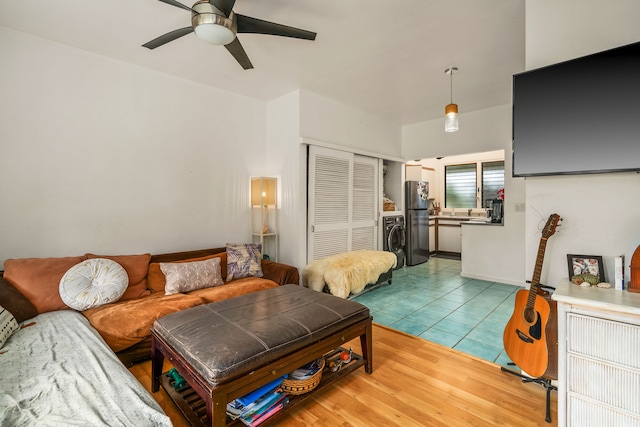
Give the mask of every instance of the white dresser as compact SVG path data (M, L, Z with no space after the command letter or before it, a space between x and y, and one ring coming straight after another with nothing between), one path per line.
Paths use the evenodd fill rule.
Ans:
M558 302L558 365L559 370L558 387L558 425L576 427L632 426L640 427L640 294L617 290L577 286L567 281L557 286L552 298Z

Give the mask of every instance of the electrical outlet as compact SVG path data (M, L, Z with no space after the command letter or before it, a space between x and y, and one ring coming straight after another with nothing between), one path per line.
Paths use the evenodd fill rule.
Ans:
M515 212L525 212L525 203L515 203L514 208L515 206Z

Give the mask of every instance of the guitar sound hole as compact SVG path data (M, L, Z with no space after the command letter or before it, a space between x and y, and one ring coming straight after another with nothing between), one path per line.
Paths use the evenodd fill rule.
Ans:
M536 320L536 313L534 309L532 308L526 307L523 315L526 322L530 324L534 323Z

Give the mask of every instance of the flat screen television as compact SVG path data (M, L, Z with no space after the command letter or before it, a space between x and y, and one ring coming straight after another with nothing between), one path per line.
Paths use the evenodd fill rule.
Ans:
M640 171L640 42L513 75L513 120L512 125L513 177Z

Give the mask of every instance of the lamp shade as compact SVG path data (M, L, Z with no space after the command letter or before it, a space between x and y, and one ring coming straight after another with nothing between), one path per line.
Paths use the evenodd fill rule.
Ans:
M457 104L448 104L445 108L445 132L454 132L458 131L458 108Z
M251 206L266 206L270 205L275 206L277 199L277 178L261 177L251 179Z

